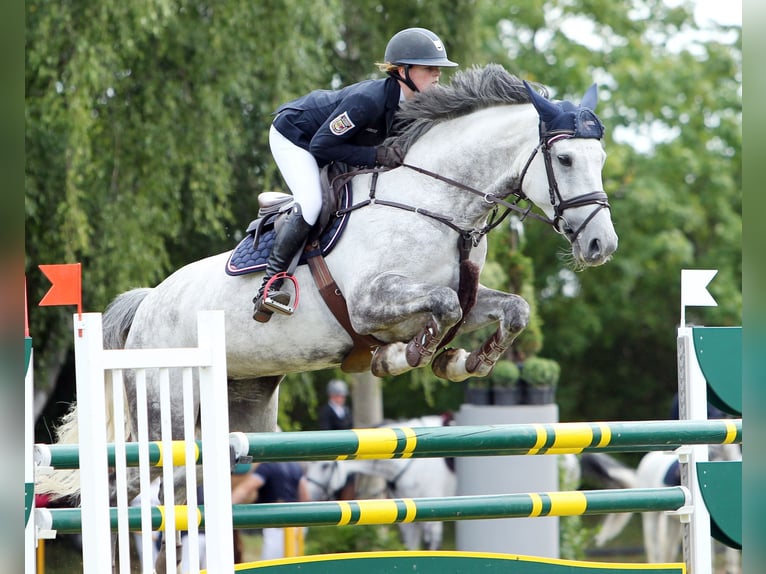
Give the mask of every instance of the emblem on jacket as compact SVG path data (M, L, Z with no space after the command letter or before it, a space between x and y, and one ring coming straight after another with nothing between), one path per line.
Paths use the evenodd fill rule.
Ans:
M354 128L355 124L351 120L347 112L344 112L332 120L329 125L330 131L335 135L341 135Z

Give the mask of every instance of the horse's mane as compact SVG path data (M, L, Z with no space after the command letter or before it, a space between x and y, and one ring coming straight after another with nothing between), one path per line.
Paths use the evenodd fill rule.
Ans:
M427 91L418 93L415 97L402 103L395 117L395 124L400 132L389 139L389 143L395 141L405 153L412 144L432 127L441 122L463 116L491 106L530 103L530 98L522 81L497 64L490 64L484 67L474 66L455 74L450 84L437 86ZM541 85L533 85L547 96L547 91Z

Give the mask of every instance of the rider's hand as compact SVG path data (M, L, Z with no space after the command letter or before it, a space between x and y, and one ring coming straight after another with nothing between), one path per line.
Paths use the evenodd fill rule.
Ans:
M399 167L404 162L404 155L398 144L393 144L389 146L381 145L376 148L376 162L378 165L393 168Z

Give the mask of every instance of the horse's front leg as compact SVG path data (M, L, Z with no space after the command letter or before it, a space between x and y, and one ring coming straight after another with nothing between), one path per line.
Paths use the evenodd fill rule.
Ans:
M438 377L457 382L462 381L470 377L483 377L489 374L498 360L527 325L529 320L529 304L519 296L510 294L480 286L477 295L477 302L466 318L460 331L467 332L497 323L497 329L479 348L471 352L461 349L447 349L434 359L432 366L433 371Z
M463 317L457 294L453 289L428 283L415 282L400 275L384 275L366 283L363 291L359 290L349 300L349 312L354 328L360 333L384 334L388 337L408 342L396 342L381 346L373 354L371 372L379 377L401 374L429 363L447 331Z

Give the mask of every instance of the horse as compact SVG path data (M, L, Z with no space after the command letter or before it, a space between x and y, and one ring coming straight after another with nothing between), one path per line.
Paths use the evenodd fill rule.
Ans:
M647 561L651 563L666 563L678 559L682 538L682 526L679 519L664 512L645 512L641 514L642 520L643 542ZM659 488L680 484L677 454L671 451L652 451L643 456L635 472L635 482L626 484L622 488ZM708 449L710 461L723 460L741 460L741 451L738 444L712 445ZM598 546L617 536L628 522L632 514L624 513L616 516L623 517L614 523L610 529L598 535L596 541ZM725 551L725 574L737 574L741 573L740 558L740 551L726 546Z
M230 251L207 257L180 268L155 287L133 289L117 296L103 313L104 347L111 349L169 348L195 346L197 312L204 310L224 310L230 428L247 432L272 431L276 428L278 387L285 374L333 368L343 364L359 336L368 341L359 370L369 370L379 377L393 376L430 365L435 375L453 382L487 375L528 322L529 306L520 296L485 287L477 281L487 253L487 235L511 210L548 224L570 244L572 265L581 269L607 263L619 243L601 179L606 155L602 144L603 126L594 111L598 97L595 83L586 92L580 105L549 100L544 86L533 87L495 64L458 71L449 85L443 85L402 103L396 117L403 127L393 139L404 152L404 164L396 169L378 168L350 174L351 206L343 235L324 261L333 278L334 294L346 302L347 326L330 311L305 264L295 268L294 279L301 292L292 315L275 314L267 324L252 321L252 299L261 282L262 273L233 277L224 272ZM159 385L155 375L147 380L150 441L160 436ZM494 327L494 331L474 350L447 347L454 334ZM180 374L171 373L174 436L182 437ZM76 442L76 403L58 430L58 442ZM128 418L135 416L135 383L129 375L125 380ZM185 503L184 469L177 469L176 504ZM137 475L129 480L130 495L137 495ZM74 482L59 495L75 494L79 486ZM134 440L135 421L128 425L128 440Z
M456 495L456 476L447 459L441 458L391 458L393 459L325 461L310 462L307 467L306 476L311 500L331 500L336 498L336 494L346 485L351 474L379 477L385 481L385 488L383 492L357 493L357 498L375 498L381 495L398 498L447 497ZM443 536L443 522L438 522L398 523L403 543L410 550L437 550L441 548ZM438 426L444 425L444 418L439 415L429 415L404 421L389 422L383 426L408 427L414 428Z

